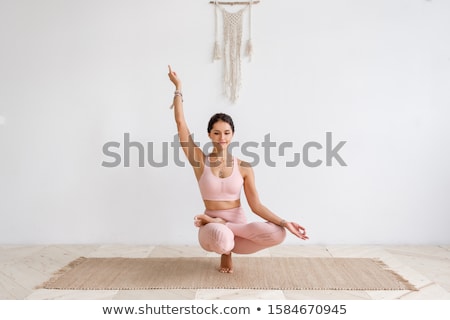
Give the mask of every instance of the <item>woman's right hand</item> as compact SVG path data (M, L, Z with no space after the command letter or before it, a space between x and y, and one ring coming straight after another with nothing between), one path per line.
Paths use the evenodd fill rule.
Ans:
M168 75L171 82L175 85L176 89L177 90L181 90L181 81L177 75L176 72L172 71L170 64L168 67L169 68L169 72Z

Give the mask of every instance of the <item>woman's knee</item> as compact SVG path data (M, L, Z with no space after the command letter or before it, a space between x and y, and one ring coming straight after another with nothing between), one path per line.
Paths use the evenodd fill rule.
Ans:
M277 245L281 243L285 240L286 236L286 230L285 228L275 224L271 222L266 222L265 225L266 232L265 235L270 239L269 242L273 245Z
M269 227L269 231L265 236L267 237L266 241L267 245L273 246L276 245L280 244L285 240L286 236L286 229L273 223L269 222L266 223Z
M230 253L234 246L234 235L232 231L227 227L223 224L219 223L209 223L199 228L198 238L201 246L205 251L215 252L219 254L226 254Z
M279 228L279 232L274 233L274 241L277 243L275 244L279 244L281 243L285 240L287 233L285 228L280 226L276 226Z

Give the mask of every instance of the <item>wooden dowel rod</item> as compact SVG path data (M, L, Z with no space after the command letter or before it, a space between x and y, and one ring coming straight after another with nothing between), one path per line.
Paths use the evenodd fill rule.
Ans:
M221 1L217 2L218 4L225 5L244 5L252 3L250 1L244 2L219 2ZM257 4L261 1L253 1L253 4ZM213 1L208 2L211 4L215 4L215 2Z

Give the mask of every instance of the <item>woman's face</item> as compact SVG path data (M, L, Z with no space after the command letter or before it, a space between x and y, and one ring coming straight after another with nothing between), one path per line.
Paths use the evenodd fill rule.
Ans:
M221 120L220 120L216 122L215 122L211 130L208 135L214 145L217 149L221 149L224 150L227 148L231 141L233 136L233 132L231 127L228 123Z

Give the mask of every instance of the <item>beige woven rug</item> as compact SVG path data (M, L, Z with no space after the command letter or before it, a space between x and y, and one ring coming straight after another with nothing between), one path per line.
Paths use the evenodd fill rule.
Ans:
M223 274L217 271L219 258L87 258L81 257L59 271L48 281L39 287L50 289L85 289L89 290L106 289L131 290L154 289L199 289L214 288L237 289L332 290L416 290L410 283L394 272L388 269L381 261L364 258L310 258L288 257L271 258L261 257L234 257L234 274Z

